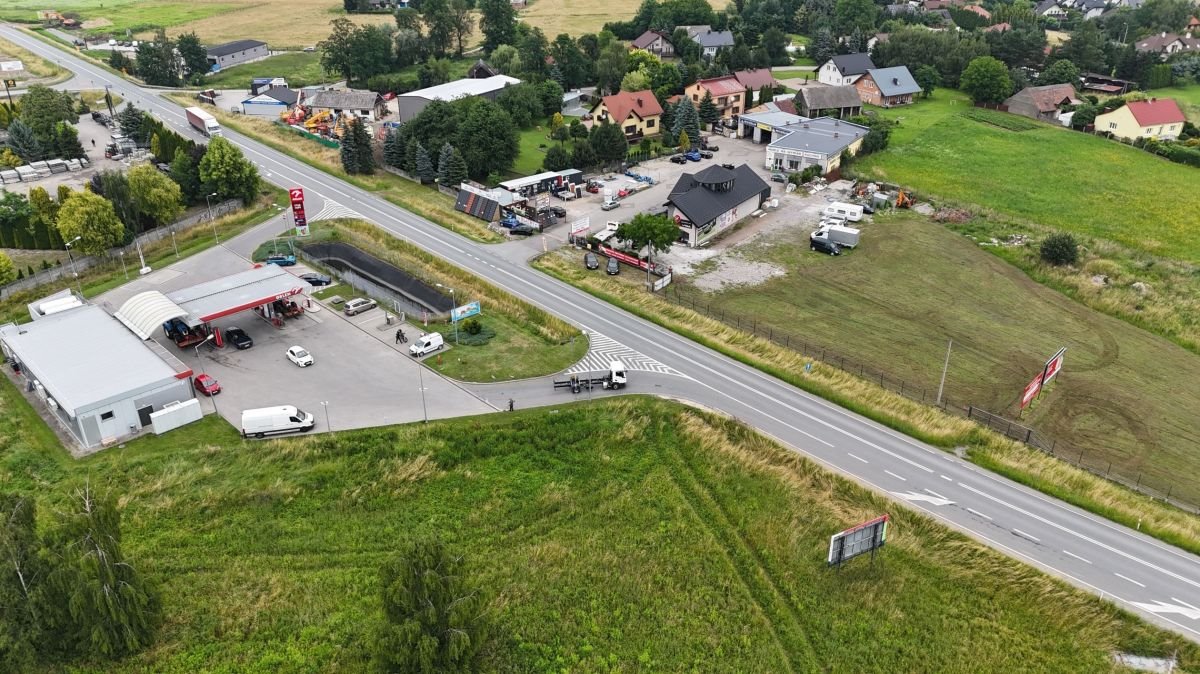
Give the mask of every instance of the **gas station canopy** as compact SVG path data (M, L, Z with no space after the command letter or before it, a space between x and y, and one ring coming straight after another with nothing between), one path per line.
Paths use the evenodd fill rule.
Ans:
M256 268L173 292L168 295L170 301L187 312L190 324L206 323L281 299L304 293L305 282L276 265L265 265Z

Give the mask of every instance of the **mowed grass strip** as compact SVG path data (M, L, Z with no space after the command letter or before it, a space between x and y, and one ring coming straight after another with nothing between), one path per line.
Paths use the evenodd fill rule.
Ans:
M316 52L291 52L283 54L275 55L263 60L227 68L205 78L204 86L219 89L249 89L253 78L274 77L282 77L286 79L289 87L297 88L332 82L341 78L326 75L320 64L320 54ZM221 101L226 107L238 101Z
M1110 239L1150 253L1187 260L1200 260L1200 214L1188 198L1200 178L1200 169L1175 164L1129 146L1048 124L1017 133L953 113L968 109L969 104L958 92L936 91L936 102L920 101L913 107L879 112L886 117L902 119L888 150L856 162L854 170L863 177L885 180L913 188L920 196L971 204L1066 231Z
M1185 669L1200 664L1196 646L1141 622L1111 605L1050 578L828 473L735 424L667 402L634 398L469 419L252 443L215 418L75 462L66 461L9 383L0 384L0 474L8 488L38 492L45 513L83 482L121 494L124 551L161 587L167 620L157 646L123 661L94 664L105 672L365 672L373 624L379 617L377 569L406 537L438 534L465 556L470 572L492 597L497 633L481 671L778 672L796 671L1107 672L1113 648L1160 656L1178 651ZM887 546L875 564L861 558L835 574L824 565L829 534L886 511L894 516Z
M591 294L787 382L925 442L942 447L967 447L969 458L1015 480L1028 484L1073 504L1200 555L1200 518L1136 493L988 431L964 418L951 416L931 406L919 403L844 371L813 361L790 349L644 291L640 284L583 270L576 253L543 255L534 266ZM847 341L858 337L853 331L842 338ZM812 362L811 372L804 369Z

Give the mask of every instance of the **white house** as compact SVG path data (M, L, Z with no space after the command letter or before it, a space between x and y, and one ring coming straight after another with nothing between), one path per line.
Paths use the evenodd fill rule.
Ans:
M831 86L852 85L869 70L874 69L875 65L867 53L855 53L835 56L821 66L818 76L820 82Z

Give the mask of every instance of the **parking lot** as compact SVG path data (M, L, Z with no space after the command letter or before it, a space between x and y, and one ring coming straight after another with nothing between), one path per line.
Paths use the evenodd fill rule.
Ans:
M383 310L375 309L350 318L312 301L313 309L277 328L250 310L214 322L223 331L234 325L243 329L255 340L251 348L240 351L230 345L180 349L157 333L154 337L196 373L206 373L218 379L223 391L213 398L201 397L204 411L215 409L235 427L239 427L241 410L289 403L317 416L316 430L342 430L482 413L495 409L453 382L419 366L393 339L396 326L387 324ZM172 268L158 270L98 299L111 312L136 293L153 288L167 293L249 268L249 263L222 246L182 261ZM286 358L285 351L292 345L301 345L314 356L315 364L301 369ZM287 269L297 274L307 270L299 265ZM411 341L420 329L406 329Z

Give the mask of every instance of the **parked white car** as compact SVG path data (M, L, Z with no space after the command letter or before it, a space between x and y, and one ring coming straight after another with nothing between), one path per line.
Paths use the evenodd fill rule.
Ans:
M303 368L314 364L314 357L306 350L300 346L296 345L287 349L287 357L290 361Z

